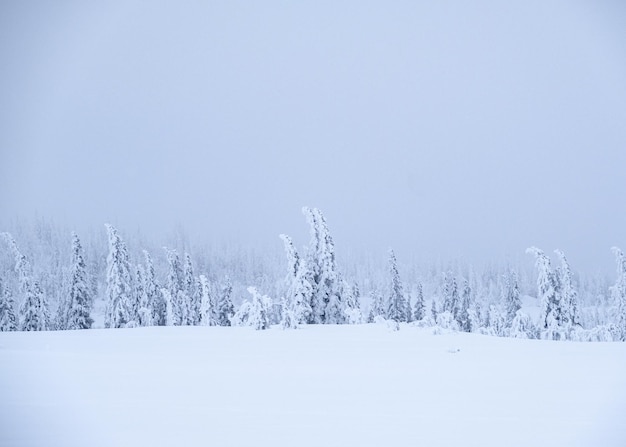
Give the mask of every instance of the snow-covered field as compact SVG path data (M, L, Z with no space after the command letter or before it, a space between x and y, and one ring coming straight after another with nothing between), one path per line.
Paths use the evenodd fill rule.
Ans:
M469 334L433 335L432 330L406 326L394 333L381 324L367 325L309 326L296 330L202 327L172 327L27 333L0 333L0 446L11 446L419 446L626 446L626 343L582 343L508 339Z

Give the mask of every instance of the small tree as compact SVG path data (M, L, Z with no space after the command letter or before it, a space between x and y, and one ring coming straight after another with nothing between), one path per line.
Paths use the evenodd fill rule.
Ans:
M133 294L132 282L130 270L130 262L127 250L125 244L119 235L116 228L109 224L105 225L108 233L109 247L109 253L107 259L107 286L106 290L107 304L105 312L105 328L120 328L135 324L132 306Z
M248 287L248 291L252 296L252 300L248 318L248 324L258 330L262 330L269 329L270 325L266 305L268 298L260 294L255 287Z
M507 327L511 327L513 320L516 316L517 312L522 308L520 297L519 283L517 273L511 270L508 274L505 275L505 296L506 318Z
M538 289L538 295L541 301L541 313L539 326L539 330L542 338L558 340L565 338L565 336L562 325L562 316L563 312L562 305L560 298L561 296L557 277L551 266L550 259L545 255L543 251L535 247L527 248L527 253L535 254L536 260L536 265L538 272L538 277L537 281Z
M387 319L388 319L398 322L406 322L408 318L406 314L407 310L407 306L406 299L404 295L403 286L398 271L396 258L393 250L389 250L389 269L391 280L389 297L387 301Z
M413 321L419 321L423 320L426 315L424 298L423 293L423 287L421 283L417 283L417 290L415 303L413 307Z
M200 281L200 293L201 297L200 312L200 323L204 326L217 326L218 324L216 313L216 305L212 297L210 283L205 275L200 275L199 279Z
M15 314L15 304L10 289L4 286L0 278L0 331L13 331L17 330L17 320Z
M38 281L34 281L26 292L26 298L20 308L20 324L19 329L22 331L45 331L50 329L50 319L47 302L44 293L39 284Z
M217 305L217 321L218 325L223 326L231 326L231 319L234 314L234 307L231 299L232 291L232 285L229 277L227 277L221 291Z

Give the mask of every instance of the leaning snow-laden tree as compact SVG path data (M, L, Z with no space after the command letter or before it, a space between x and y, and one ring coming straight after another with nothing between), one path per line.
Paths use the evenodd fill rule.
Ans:
M319 209L304 207L303 212L311 228L311 242L307 256L307 278L313 289L311 304L312 315L308 323L344 323L342 298L340 292L340 280L336 264L334 248L334 243L323 215Z
M566 257L563 251L557 249L555 252L561 261L561 266L556 270L557 278L557 283L559 284L560 300L562 307L562 325L569 336L572 331L580 326L578 311L578 295L573 283L573 275Z
M0 277L0 331L13 331L17 330L17 320L15 314L15 304L10 290L8 287L4 286Z
M72 233L72 255L71 260L69 290L66 324L66 329L90 329L93 321L90 315L92 298L90 284L84 259L82 246L78 237L75 233Z
M394 251L390 249L389 252L389 265L390 283L389 294L387 300L387 310L386 315L387 319L399 322L406 322L408 319L406 314L407 310L407 303L404 294L403 286L400 277L397 266L397 262Z
M622 250L617 247L613 247L612 250L616 256L617 266L617 279L615 285L611 287L611 292L613 299L617 304L617 335L620 341L626 341L626 258Z
M287 308L293 312L293 317L297 324L303 324L310 320L312 312L311 304L313 288L307 279L307 269L304 260L300 258L295 248L291 238L281 233L280 238L283 240L288 262L288 273L286 279L287 291L285 296Z
M519 284L517 272L512 270L504 275L504 297L506 312L506 323L507 327L511 327L513 320L522 306L521 304L520 295Z
M106 295L105 324L105 328L120 328L128 326L132 326L136 324L135 314L133 316L133 291L129 257L126 246L118 233L117 229L109 224L105 225L108 234L109 252L107 259Z
M561 294L559 289L558 278L553 270L549 259L541 249L534 247L529 247L526 252L534 255L536 259L536 267L538 271L538 277L537 281L538 291L538 296L541 301L541 310L539 328L540 336L544 339L561 340L566 338L566 329L562 326L563 320L563 312L561 300Z
M13 254L15 261L15 271L18 276L20 286L20 290L23 295L22 302L19 309L19 330L26 331L43 331L51 329L50 318L47 300L39 282L33 279L32 267L27 259L21 252L12 236L8 233L1 233L3 238L9 246Z

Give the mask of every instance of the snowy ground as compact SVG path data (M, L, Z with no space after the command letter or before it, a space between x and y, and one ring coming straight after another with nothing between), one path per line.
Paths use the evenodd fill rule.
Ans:
M254 331L247 328L182 327L28 333L0 333L0 446L14 446L380 446L626 446L626 343L583 343L516 340L468 334L432 335L432 330L403 326L399 332L391 332L383 325L315 326L293 331Z

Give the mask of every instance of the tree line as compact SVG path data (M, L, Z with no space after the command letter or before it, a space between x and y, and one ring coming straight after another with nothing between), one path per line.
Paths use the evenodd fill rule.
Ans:
M559 264L554 268L551 259L541 250L533 246L526 251L535 257L536 275L536 297L540 304L539 317L534 318L523 310L519 273L511 267L498 277L496 299L470 279L448 271L440 273L435 287L430 284L431 296L426 300L423 282L417 281L408 293L401 278L395 253L389 250L387 271L382 283L368 291L363 304L360 288L356 281L348 279L338 270L334 243L324 215L319 209L304 207L302 211L310 228L310 243L299 253L289 235L281 234L286 256L286 273L276 289L278 295L273 298L261 292L258 285L247 285L248 298L233 299L233 282L227 277L222 280L211 279L206 272L197 274L191 254L164 247L166 274L158 277L151 254L143 249L140 262L132 262L126 244L114 226L105 224L108 246L104 287L104 328L199 325L212 326L251 326L259 330L278 325L286 329L308 324L352 324L385 322L395 329L406 323L443 330L452 330L502 336L558 340L626 341L626 264L624 253L617 247L612 248L617 261L617 280L608 293L607 316L601 324L590 324L589 314L597 309L583 311L572 270L564 253L559 250L555 251ZM25 331L88 329L94 324L92 313L98 291L85 261L85 254L78 235L73 232L66 285L58 296L54 313L45 292L30 263L11 234L4 232L2 238L12 260L12 269L0 276L0 331L20 330Z

